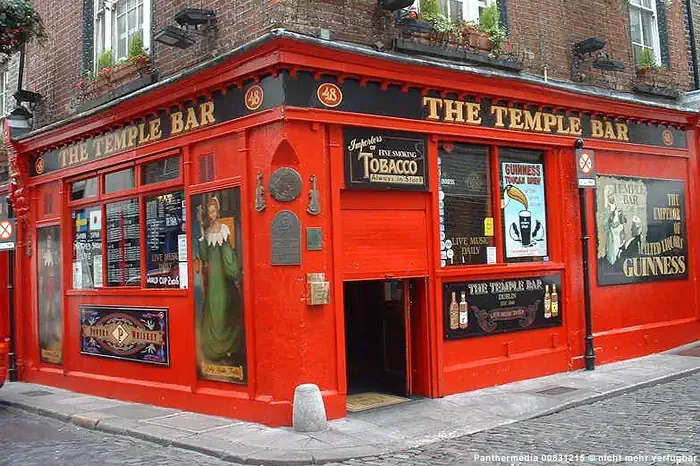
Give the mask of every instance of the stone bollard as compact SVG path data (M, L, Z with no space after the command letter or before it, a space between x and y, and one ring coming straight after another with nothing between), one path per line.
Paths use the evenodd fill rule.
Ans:
M294 396L293 409L293 426L296 431L303 432L312 432L324 430L327 426L327 420L325 408L321 393L317 385L313 384L303 384L296 387Z

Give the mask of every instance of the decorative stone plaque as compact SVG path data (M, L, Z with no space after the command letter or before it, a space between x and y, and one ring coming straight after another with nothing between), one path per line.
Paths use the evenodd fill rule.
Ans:
M271 196L276 200L282 202L289 202L295 200L300 194L302 186L302 180L300 175L295 169L287 167L283 167L274 171L270 178L269 189Z
M271 261L272 265L299 265L301 262L301 242L300 223L299 219L295 213L287 210L284 210L277 213L273 220L271 230Z
M306 227L306 246L307 250L312 251L317 251L322 250L322 228L318 227Z

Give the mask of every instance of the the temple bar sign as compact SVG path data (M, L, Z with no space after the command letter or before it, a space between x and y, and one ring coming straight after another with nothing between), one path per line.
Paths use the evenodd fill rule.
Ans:
M649 126L645 124L626 121L621 119L613 120L597 118L580 112L546 111L534 106L525 106L499 105L487 99L483 99L478 102L466 101L436 97L424 96L423 101L424 120L489 127L529 132L607 140L619 142L648 143L660 141L666 146L683 147L680 138L674 137L674 133L680 130L658 126Z

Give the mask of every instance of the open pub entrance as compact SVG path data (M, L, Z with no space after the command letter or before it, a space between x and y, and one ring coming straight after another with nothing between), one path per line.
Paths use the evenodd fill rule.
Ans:
M412 313L416 312L423 280L403 279L399 280L381 280L345 282L344 293L348 403L348 411L359 411L370 408L403 401L412 394L412 322Z

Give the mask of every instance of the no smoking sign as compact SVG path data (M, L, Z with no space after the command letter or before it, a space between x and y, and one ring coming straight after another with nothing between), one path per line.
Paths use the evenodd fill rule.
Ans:
M592 188L596 186L595 157L594 151L589 149L576 149L576 163L578 184L579 188Z
M15 248L15 238L16 234L15 227L15 223L14 219L8 219L0 221L0 250L7 250Z

